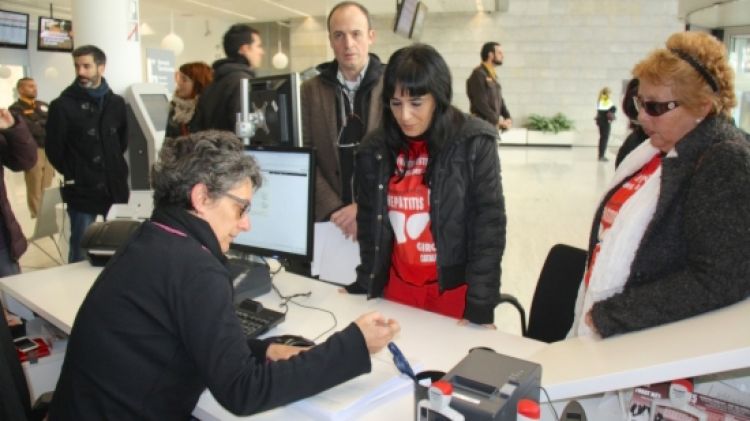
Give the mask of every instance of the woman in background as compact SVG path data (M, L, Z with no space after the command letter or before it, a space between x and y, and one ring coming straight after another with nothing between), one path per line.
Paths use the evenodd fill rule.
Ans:
M611 123L615 118L616 107L614 105L611 98L611 92L608 87L604 87L599 94L597 102L597 113L595 119L597 125L599 129L598 156L599 161L605 162L609 160L605 156L608 141L611 129Z
M626 92L622 104L623 113L629 118L629 127L631 131L619 149L615 161L615 169L619 166L623 159L639 145L648 138L642 127L638 121L638 111L635 106L635 98L638 93L638 89L639 83L637 78L631 79L626 88Z
M640 83L635 101L639 121L649 139L625 157L595 215L590 238L587 268L579 294L572 334L580 336L609 336L651 327L683 319L738 302L750 296L750 156L750 144L732 122L729 115L736 104L733 75L724 45L711 35L697 32L683 32L672 35L666 42L666 48L657 50L635 66L633 73Z
M171 102L170 107L166 132L166 137L176 137L189 134L189 124L193 118L197 102L200 95L204 90L213 80L213 72L210 66L203 62L193 62L183 64L175 74L176 88Z
M358 150L356 168L358 214L357 218L361 263L357 269L357 281L346 288L349 293L367 293L370 298L378 296L459 319L460 325L470 322L494 328L494 309L499 300L501 259L505 244L506 221L496 141L497 129L485 121L466 115L451 105L452 91L450 71L444 60L432 46L417 44L396 51L391 57L384 72L383 105L383 126L366 137Z

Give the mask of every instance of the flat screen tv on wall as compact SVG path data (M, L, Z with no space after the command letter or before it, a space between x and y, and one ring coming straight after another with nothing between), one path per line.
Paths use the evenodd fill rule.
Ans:
M13 48L26 49L28 45L29 14L15 12L0 10L0 47L7 48Z
M73 50L73 29L71 20L46 17L39 16L38 37L37 49L41 51L56 51L69 52Z

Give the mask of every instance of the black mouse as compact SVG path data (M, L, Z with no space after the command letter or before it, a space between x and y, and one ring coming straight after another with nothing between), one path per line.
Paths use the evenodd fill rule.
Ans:
M265 340L270 343L274 343L292 346L306 347L310 347L315 346L315 342L301 336L295 335L282 335L270 337Z

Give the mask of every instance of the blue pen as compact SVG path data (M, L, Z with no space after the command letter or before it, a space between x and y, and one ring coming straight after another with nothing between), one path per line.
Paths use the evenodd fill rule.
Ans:
M387 346L393 357L393 360L398 370L402 373L408 376L416 382L416 377L414 372L412 368L407 360L403 354L394 342L389 342Z

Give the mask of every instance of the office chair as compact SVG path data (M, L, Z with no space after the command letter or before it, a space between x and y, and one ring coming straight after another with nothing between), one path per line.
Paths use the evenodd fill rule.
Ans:
M21 362L18 357L10 330L4 318L0 322L0 420L39 421L44 419L49 408L52 393L46 393L39 397L32 407L30 394ZM2 302L0 302L0 314L4 314Z
M58 244L53 236L61 231L57 224L57 205L62 202L60 187L50 187L44 191L33 234L27 239L29 243L34 245L51 259L58 265L63 264L64 260L63 256ZM50 238L55 246L59 255L60 259L58 260L37 243L38 241L45 238Z
M574 308L579 288L585 269L587 254L586 250L562 244L556 244L549 251L539 276L532 302L527 325L526 320L526 313L515 297L509 294L501 294L500 303L508 303L514 306L518 310L521 321L521 328L523 336L550 343L564 339L572 326L574 315Z

